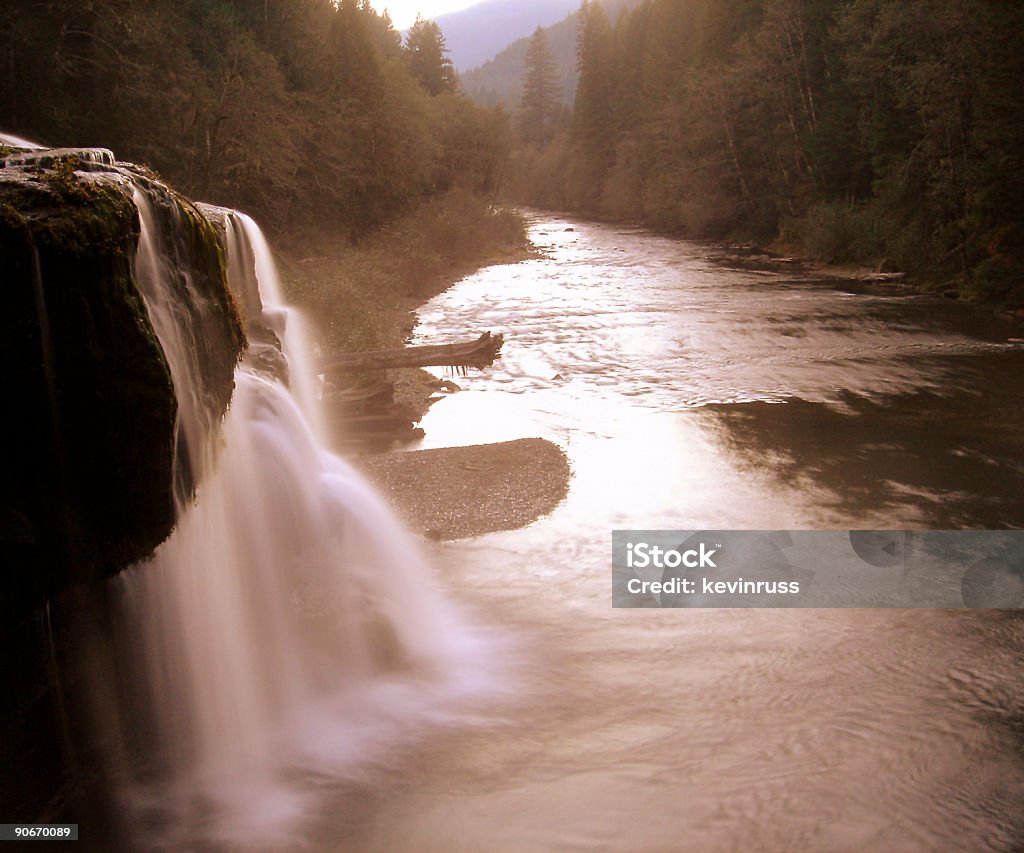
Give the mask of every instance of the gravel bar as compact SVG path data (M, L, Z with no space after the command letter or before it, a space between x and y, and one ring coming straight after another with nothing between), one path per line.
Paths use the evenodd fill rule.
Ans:
M520 528L551 512L566 497L571 470L562 448L544 439L529 438L502 443L400 452L359 458L353 461L389 500L412 530L433 539L448 540L478 536L490 532Z

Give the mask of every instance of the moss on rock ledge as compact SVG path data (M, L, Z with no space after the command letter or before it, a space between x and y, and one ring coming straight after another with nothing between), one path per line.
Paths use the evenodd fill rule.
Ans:
M32 162L1 163L0 172L0 251L6 300L0 335L3 363L14 383L3 423L3 446L8 458L0 501L0 547L5 572L0 584L0 609L9 614L24 613L39 601L73 585L106 577L147 556L170 533L175 521L172 496L177 404L167 363L132 273L140 226L129 177L147 181L143 175L71 155ZM217 333L202 340L210 396L222 413L230 401L234 366L244 346L244 335L226 285L222 258L214 231L196 209L164 187L157 194L166 217L173 207L184 224L184 252L192 257L191 280L201 286L205 310L215 317Z

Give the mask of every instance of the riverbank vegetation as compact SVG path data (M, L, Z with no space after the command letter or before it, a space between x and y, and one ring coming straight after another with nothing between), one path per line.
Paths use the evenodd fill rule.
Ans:
M289 300L303 308L323 354L400 348L413 332L416 307L482 265L519 261L532 252L522 216L514 212L494 207L478 196L458 189L420 205L416 210L356 243L341 243L327 235L310 232L304 239L292 241L278 255L282 281ZM407 441L415 436L411 429L433 401L441 383L420 368L393 368L349 374L347 384L350 389L361 388L383 393L379 405L364 403L329 405L335 448L346 453L390 447L393 441ZM401 414L410 432L394 432L345 419L347 414ZM475 337L482 329L465 329L465 338ZM336 376L331 380L344 386L346 380Z
M578 40L579 79L571 124L551 137L533 127L514 157L507 193L515 201L603 218L639 222L659 230L697 238L770 240L830 262L871 263L932 280L957 281L962 295L1010 306L1024 306L1024 91L1018 81L1024 78L1024 6L985 0L648 0L611 24L597 2L583 2Z
M289 298L306 309L326 351L372 350L400 346L412 330L412 311L424 301L442 291L458 278L485 264L519 260L530 251L523 218L514 212L491 206L486 200L462 190L455 190L427 202L409 214L355 244L340 244L328 235L312 234L279 252L283 282Z
M1015 307L1024 306L1024 91L1017 82L1024 76L1024 6L980 0L645 0L611 22L598 2L584 1L578 21L578 84L571 116L558 101L559 81L540 30L532 39L515 125L521 139L515 152L509 114L473 104L461 95L437 24L420 20L404 38L363 0L220 0L216 3L116 0L17 3L0 20L0 111L7 129L51 145L98 145L148 165L188 195L248 211L266 227L279 248L330 238L341 256L450 194L510 201L622 221L696 238L757 240L835 263L855 262L958 285L961 295Z
M0 47L5 58L0 76L0 111L5 129L52 146L99 146L111 148L119 158L145 163L189 197L244 210L258 220L286 260L286 286L314 312L333 346L394 345L395 302L399 295L432 295L437 282L523 244L522 224L490 209L513 141L509 119L501 110L478 107L460 95L439 27L419 20L403 40L388 19L360 0L220 0L213 2L103 0L14 4L0 19ZM324 273L323 281L312 283L312 272Z

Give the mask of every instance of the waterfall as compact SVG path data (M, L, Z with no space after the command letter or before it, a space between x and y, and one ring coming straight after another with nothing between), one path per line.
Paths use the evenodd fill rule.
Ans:
M314 369L309 335L304 319L298 311L289 308L284 301L276 267L267 241L256 223L244 214L231 210L226 218L229 251L228 260L232 267L229 276L236 293L241 291L249 317L258 312L264 326L271 328L277 335L289 366L289 386L318 442L326 442L326 426L319 402L318 386ZM242 265L241 261L252 256L252 265Z
M115 675L124 684L114 712L122 720L117 777L122 811L152 847L189 848L206 844L295 846L295 824L314 805L318 779L355 779L423 731L472 715L467 700L494 688L492 639L469 627L438 591L416 547L377 495L349 465L324 449L308 344L297 316L283 303L268 245L254 222L242 214L222 211L228 281L242 303L252 345L235 373L235 392L223 425L210 416L196 354L202 335L200 298L179 272L175 236L161 231L148 187L134 183L141 230L135 269L149 315L169 362L179 404L177 528L151 559L124 572L113 582L119 605Z
M12 147L30 149L41 150L45 147L39 144L16 135L4 132L0 132L0 144Z

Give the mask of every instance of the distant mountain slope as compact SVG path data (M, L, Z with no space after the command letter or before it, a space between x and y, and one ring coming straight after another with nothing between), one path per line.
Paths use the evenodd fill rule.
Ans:
M580 7L580 0L486 0L467 9L437 17L436 22L442 29L448 50L457 71L472 68L488 60L517 38L531 34L538 26L546 26L560 20Z
M529 41L529 35L515 41L483 65L460 74L460 82L463 90L473 101L488 106L503 103L506 107L513 108L519 100L525 58ZM575 54L578 12L574 12L560 22L545 28L549 46L559 70L563 99L568 105L572 103L578 76L575 66Z
M461 73L460 80L463 91L474 101L488 106L500 103L513 110L518 103L526 53L531 31L527 34L510 44L493 58L480 66ZM545 28L550 49L559 68L564 101L571 105L574 98L578 75L575 65L579 3L574 2L572 13L559 22ZM605 0L602 4L609 19L613 24L623 10L639 5L642 0ZM485 8L486 4L476 8Z

